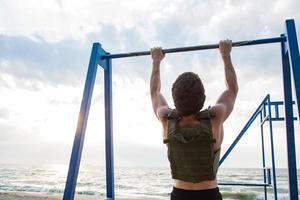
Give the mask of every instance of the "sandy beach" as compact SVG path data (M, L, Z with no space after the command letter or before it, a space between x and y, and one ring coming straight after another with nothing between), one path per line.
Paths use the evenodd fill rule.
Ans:
M34 193L22 192L0 192L0 200L60 200L62 199L62 195L51 195L43 194L37 193L39 194ZM92 196L80 195L76 195L75 199L78 200L106 200L102 197ZM146 197L141 198L123 197L118 198L118 197L115 199L120 200L158 200L160 199L150 198L144 198Z

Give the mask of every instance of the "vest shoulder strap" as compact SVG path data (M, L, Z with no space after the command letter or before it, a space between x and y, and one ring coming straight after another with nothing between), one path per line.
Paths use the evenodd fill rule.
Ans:
M177 120L181 117L177 110L175 109L170 109L168 113L166 115L168 116L166 116L168 120Z
M168 113L166 113L166 117L168 120L168 128L167 139L165 139L164 138L163 143L169 143L169 135L175 133L177 128L176 129L176 125L177 121L181 118L181 116L176 109L170 109ZM198 120L203 121L203 120L208 122L201 122L201 127L211 132L210 121L209 106L208 108L197 113L197 116ZM215 141L212 137L212 142L216 142Z
M208 108L197 113L197 117L199 120L202 119L210 119L211 117L209 111L210 107L208 107Z

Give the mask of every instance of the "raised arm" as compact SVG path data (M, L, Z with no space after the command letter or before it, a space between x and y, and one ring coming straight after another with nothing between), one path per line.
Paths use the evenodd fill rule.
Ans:
M226 88L220 96L217 101L215 106L213 106L211 110L212 114L219 118L221 122L224 122L228 117L232 111L233 109L236 98L238 91L238 86L236 74L233 66L231 60L231 56L230 56L232 44L231 40L222 40L224 41L220 41L219 46L220 53L224 64L225 76L225 80Z
M161 93L161 89L160 70L160 64L163 59L165 55L163 53L161 48L153 48L151 49L152 65L153 65L151 77L150 82L150 91L153 109L153 110L155 114L159 120L162 120L163 116L167 111L168 109L168 105L165 99Z

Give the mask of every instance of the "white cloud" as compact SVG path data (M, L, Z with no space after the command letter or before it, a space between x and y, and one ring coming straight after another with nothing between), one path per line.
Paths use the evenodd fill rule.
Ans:
M99 41L107 51L114 53L143 50L147 50L152 46L160 45L164 47L171 47L215 43L220 39L228 37L234 40L243 40L277 36L284 31L284 19L294 17L299 28L300 16L298 10L299 2L295 0L281 1L239 1L235 0L219 1L203 1L191 0L161 1L129 0L125 1L111 0L96 1L48 0L41 3L36 0L23 1L19 0L0 0L0 104L0 130L5 131L0 137L12 145L21 133L30 139L47 144L57 143L60 147L67 145L71 146L73 139L92 42ZM127 158L135 151L142 151L142 146L155 148L155 152L161 151L164 147L161 143L161 127L153 115L148 91L151 68L149 57L113 60L114 106L114 118L115 140L118 154ZM231 142L263 97L269 92L274 99L282 99L280 50L278 45L233 48L232 58L238 75L240 90L235 110L226 124L225 148ZM224 87L223 71L217 49L211 51L193 52L167 55L161 69L163 92L172 107L172 101L170 91L171 85L177 76L184 71L193 71L199 73L205 85L207 93L207 106L212 105ZM93 160L92 148L101 153L103 144L103 73L100 67L98 75L86 136L86 145L90 145L89 153L85 154L89 161ZM241 146L247 146L246 153L254 149L251 143L244 142ZM132 150L126 152L126 145L131 146ZM50 150L44 147L44 153ZM300 32L298 27L298 37Z

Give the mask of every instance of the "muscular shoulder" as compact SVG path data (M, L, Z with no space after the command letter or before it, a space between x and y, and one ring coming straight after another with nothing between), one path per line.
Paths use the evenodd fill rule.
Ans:
M157 111L157 115L159 119L162 123L166 121L167 121L167 116L170 111L170 108L166 106L162 106L164 107L160 107Z
M211 122L213 134L215 139L216 139L216 143L214 144L214 148L215 150L219 149L222 143L223 139L223 126L224 120L223 122L224 114L221 113L224 113L222 106L217 104L218 105L213 106L209 109L209 113L211 117Z
M219 122L223 122L224 116L225 116L225 112L226 108L221 104L217 104L209 108L209 113L210 115L212 120L215 121Z

